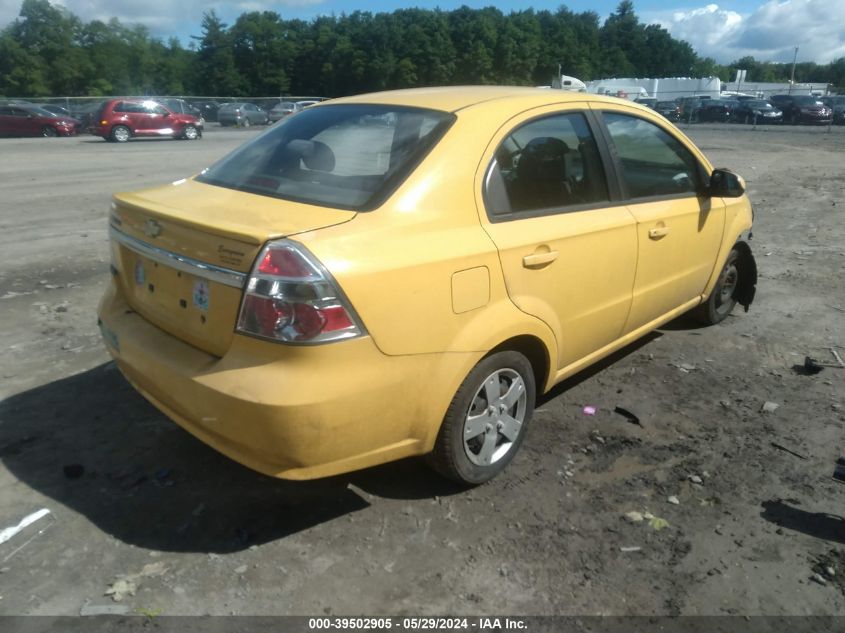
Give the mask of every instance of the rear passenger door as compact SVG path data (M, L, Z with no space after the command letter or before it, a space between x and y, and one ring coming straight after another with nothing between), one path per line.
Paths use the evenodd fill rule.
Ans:
M619 338L630 308L637 253L636 222L620 199L617 187L607 177L609 158L605 148L600 148L595 136L595 124L590 113L571 107L558 106L531 110L512 120L496 134L487 150L479 176L482 187L480 220L497 247L509 297L521 310L546 322L557 339L558 365L553 371L564 369Z
M632 306L624 331L632 331L657 319L702 295L714 268L724 229L725 207L721 199L704 196L707 171L695 155L674 133L671 126L659 124L630 108L603 106L599 114L616 163L622 194L637 223L638 253Z

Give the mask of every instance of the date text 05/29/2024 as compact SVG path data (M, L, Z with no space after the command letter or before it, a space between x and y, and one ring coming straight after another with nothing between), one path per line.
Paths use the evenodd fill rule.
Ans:
M504 630L527 631L526 621L518 618L502 617L477 617L473 618L461 617L452 618L446 617L323 617L308 619L308 631L325 630L369 630L434 631L467 630L484 632Z

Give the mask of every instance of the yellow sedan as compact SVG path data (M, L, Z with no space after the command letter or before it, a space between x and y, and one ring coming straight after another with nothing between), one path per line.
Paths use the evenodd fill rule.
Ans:
M98 310L103 339L125 377L160 410L213 448L260 472L288 479L323 477L415 455L427 455L436 471L466 484L479 484L502 472L523 442L538 394L687 310L712 325L753 300L757 275L749 244L752 213L740 176L717 168L673 125L649 109L624 100L552 90L502 87L457 87L388 92L331 100L286 119L193 178L157 188L115 195L110 217L112 280Z

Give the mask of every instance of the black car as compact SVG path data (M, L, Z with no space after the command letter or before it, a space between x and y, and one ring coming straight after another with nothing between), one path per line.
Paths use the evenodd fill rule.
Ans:
M736 122L762 124L781 123L783 119L782 111L765 100L745 100L740 102L732 109L731 116L731 120Z
M669 120L675 122L680 120L681 112L680 106L674 101L659 101L655 104L654 108L657 112Z
M217 122L217 115L218 111L223 104L217 101L211 100L191 100L190 104L200 112L203 119L209 122Z
M716 99L704 100L697 110L696 117L699 122L726 122L730 120L732 108L736 106L738 102L734 101Z
M821 101L819 97L807 95L773 95L769 100L773 105L782 111L784 121L793 124L810 123L827 124L833 121L833 111Z
M833 122L836 124L845 124L845 95L836 95L832 96L828 96L821 99L825 105L832 109L833 113Z

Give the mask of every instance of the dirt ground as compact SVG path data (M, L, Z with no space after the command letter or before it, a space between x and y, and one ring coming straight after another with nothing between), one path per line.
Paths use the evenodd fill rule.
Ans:
M95 307L108 277L106 218L111 193L190 176L256 132L211 129L200 142L140 141L118 146L95 139L0 139L0 530L45 507L50 513L0 545L0 613L66 615L96 612L166 614L700 614L845 615L845 486L830 479L836 457L845 454L845 369L828 368L813 376L795 371L807 355L832 362L831 346L845 346L845 129L697 125L686 130L718 166L732 167L746 177L756 213L753 245L760 271L757 299L749 313L738 312L716 328L700 328L682 319L561 386L541 402L521 452L502 476L477 489L461 490L431 474L420 460L410 460L322 481L292 483L260 476L215 453L162 416L130 388L107 358L96 327ZM612 412L618 405L640 416L641 427ZM647 515L640 523L624 518L630 511ZM582 414L584 404L599 408L595 417Z

